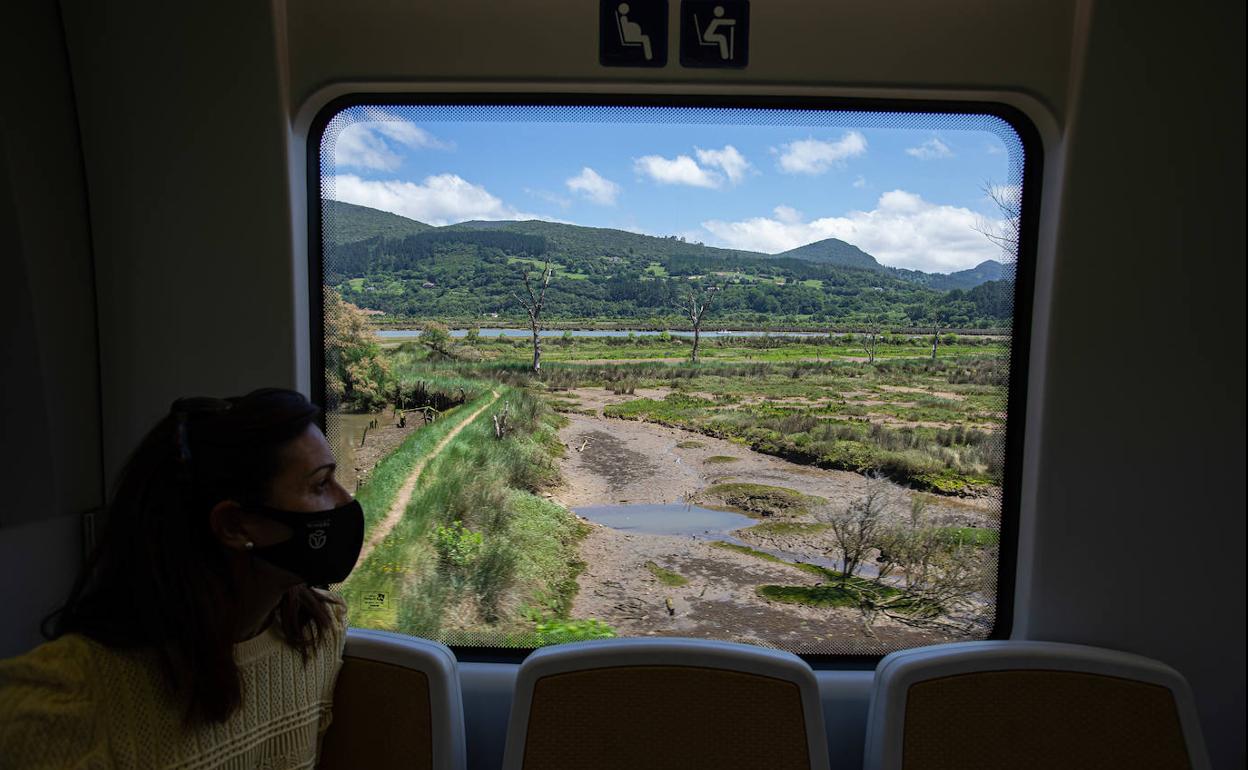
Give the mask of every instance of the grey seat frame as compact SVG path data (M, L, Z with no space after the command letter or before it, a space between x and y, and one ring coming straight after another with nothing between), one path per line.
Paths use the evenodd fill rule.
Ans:
M523 764L527 728L535 685L541 679L553 675L588 670L644 666L682 666L720 669L758 675L795 683L799 689L812 770L829 770L829 758L825 728L816 678L808 664L794 654L750 645L697 639L671 638L629 638L570 643L539 649L526 658L519 668L511 709L503 765L504 770L520 770Z
M376 630L349 628L343 656L379 662L423 672L428 679L430 698L433 766L441 770L463 770L466 766L466 746L462 695L457 659L449 648L441 643L400 634Z
M1134 654L1088 646L1044 641L980 641L937 645L894 652L883 658L876 670L868 716L864 753L864 769L869 770L901 770L907 693L912 685L929 680L969 673L1018 670L1048 670L1097 674L1163 686L1173 694L1193 770L1207 770L1210 766L1200 728L1194 700L1188 683L1177 671L1158 661Z

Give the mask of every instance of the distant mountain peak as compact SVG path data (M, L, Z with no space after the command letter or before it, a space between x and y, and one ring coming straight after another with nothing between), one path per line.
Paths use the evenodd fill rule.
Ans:
M793 259L827 266L869 271L941 291L972 288L986 282L1010 277L1011 268L995 260L985 260L973 268L946 274L883 266L875 257L856 246L837 238L827 238L774 255L742 250L719 248L669 237L653 236L610 228L591 227L541 220L471 220L441 227L436 227L399 215L349 203L325 200L323 205L325 221L332 226L326 232L327 239L335 246L379 236L389 239L398 239L424 232L502 231L544 237L555 252L582 252L614 257L647 254L655 261L671 257L716 259L735 258L776 260Z
M875 258L858 247L836 238L828 238L801 246L781 253L774 256L796 258L817 263L881 271L886 270Z
M322 216L327 225L325 235L330 242L337 245L377 236L399 238L433 229L431 225L396 214L355 204L325 198L322 202Z

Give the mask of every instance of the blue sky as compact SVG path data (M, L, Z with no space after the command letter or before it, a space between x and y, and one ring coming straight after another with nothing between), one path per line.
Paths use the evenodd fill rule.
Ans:
M968 268L986 259L1003 259L1001 252L975 228L998 226L1001 214L982 189L990 180L1010 194L1008 147L978 119L910 129L882 128L880 117L820 116L818 123L780 112L779 124L759 125L757 112L743 123L707 123L692 110L669 113L675 122L566 122L570 110L547 111L542 122L488 119L526 117L522 111L461 108L453 112L424 107L362 107L335 117L323 146L325 196L393 212L438 226L471 219L547 219L589 226L617 228L661 236L677 235L706 244L774 253L832 236L859 246L885 264L939 273ZM607 110L598 116L618 119L622 112Z

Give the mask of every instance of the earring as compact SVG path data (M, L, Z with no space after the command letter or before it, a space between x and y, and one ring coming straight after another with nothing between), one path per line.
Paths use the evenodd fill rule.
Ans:
M253 550L255 546L254 542L250 541L245 542L245 549L249 551Z

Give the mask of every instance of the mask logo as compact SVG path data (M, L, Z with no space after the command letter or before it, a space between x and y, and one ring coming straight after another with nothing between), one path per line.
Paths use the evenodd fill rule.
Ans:
M363 510L358 501L353 500L334 509L311 513L285 510L255 505L255 512L290 528L295 534L286 541L256 549L256 556L279 568L298 576L311 586L323 586L341 582L347 577L358 558L363 544L365 528Z

